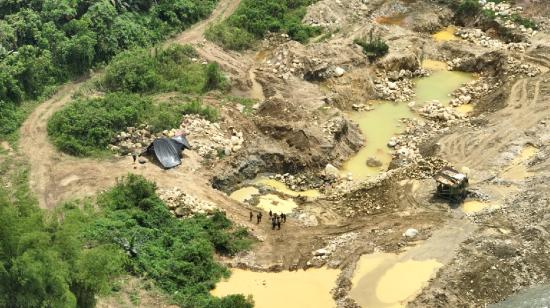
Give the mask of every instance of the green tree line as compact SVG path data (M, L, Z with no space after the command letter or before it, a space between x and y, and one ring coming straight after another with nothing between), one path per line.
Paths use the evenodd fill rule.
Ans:
M49 88L86 72L95 65L107 62L122 51L133 48L149 46L172 34L185 28L210 14L218 0L19 0L2 0L0 4L0 135L10 134L17 129L23 117L18 107L23 101L38 99L46 93Z

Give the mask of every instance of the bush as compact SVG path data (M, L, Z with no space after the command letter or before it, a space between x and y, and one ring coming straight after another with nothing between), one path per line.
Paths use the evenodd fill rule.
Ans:
M135 95L130 95L119 93L109 94L104 98L77 100L65 108L53 115L48 124L48 133L56 147L69 154L79 156L84 156L96 154L106 150L107 146L117 132L140 123L143 119L145 114L152 110L152 105L151 101Z
M474 16L478 14L481 10L481 5L478 0L462 0L459 4L456 10L456 13L463 16Z
M255 37L250 33L243 29L237 27L231 26L226 23L220 23L209 27L205 33L207 39L216 43L226 48L233 50L241 51L252 47L255 41Z
M389 50L389 46L379 37L374 39L371 31L370 36L368 42L365 38L359 39L354 39L354 43L362 47L364 54L368 56L372 60L379 58L387 54Z
M209 28L206 33L206 37L210 40L219 44L225 48L240 50L250 48L255 40L263 38L269 32L281 32L286 33L293 39L305 43L313 36L320 34L319 28L302 24L301 21L306 13L306 7L315 2L312 0L267 0L263 1L249 0L242 0L235 12L227 19L220 23Z
M123 53L113 59L112 63L107 67L105 76L103 80L103 85L107 91L125 91L135 93L153 93L169 91L198 94L215 89L225 89L227 84L225 79L217 64L213 63L206 66L190 61L197 56L196 51L190 46L171 45L168 49L151 51L144 49L135 50Z
M35 199L18 198L29 193L27 172L18 169L9 192L0 184L0 299L0 307L94 307L98 296L105 295L113 289L113 280L124 272L151 279L182 307L207 308L253 308L253 301L241 295L233 295L222 298L215 298L210 295L210 291L221 277L228 277L229 271L214 259L214 253L229 254L248 248L251 243L247 231L236 227L219 211L208 217L200 215L184 220L175 219L156 193L156 185L140 176L129 175L117 182L116 186L100 194L95 204L88 202L71 202L58 207L50 212L44 212L37 207ZM0 169L4 170L6 164L0 164Z

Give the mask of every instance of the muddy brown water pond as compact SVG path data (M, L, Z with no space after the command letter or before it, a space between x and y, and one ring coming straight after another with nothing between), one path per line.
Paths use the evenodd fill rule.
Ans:
M418 261L413 259L408 259L396 254L382 253L376 253L362 256L357 265L352 281L352 287L350 295L361 307L378 308L401 307L405 307L406 303L414 298L423 287L442 265L438 261L431 259Z
M456 28L452 26L449 26L445 28L434 34L433 35L433 39L436 41L441 42L453 40L457 40L459 39L456 35L455 37L456 29Z
M349 118L357 123L366 140L365 145L361 150L344 163L340 173L344 176L350 173L354 179L363 180L386 170L392 160L391 149L386 146L392 136L400 133L404 128L400 121L403 118L412 118L418 116L404 103L397 103L378 101L373 103L374 110L358 112L352 112L348 114ZM455 71L448 71L446 63L432 60L424 60L423 67L431 71L431 76L415 79L415 100L420 107L429 101L438 100L444 105L448 105L451 99L450 94L464 84L476 78L473 74ZM369 167L366 163L370 157L382 163L379 167ZM456 109L467 114L474 108L470 105L463 105Z
M313 189L304 191L295 191L291 189L285 184L280 181L264 176L259 176L259 177L249 182L250 186L245 186L237 190L230 194L230 198L243 203L257 196L259 200L257 206L267 212L271 210L276 213L282 213L289 214L299 205L292 199L298 197L304 197L308 200L313 200L319 198L322 194L317 190ZM256 186L262 186L267 187L289 197L287 198L283 198L278 195L270 193L262 194Z
M252 295L257 308L334 308L336 304L330 293L331 289L336 285L336 280L341 271L334 269L318 268L320 269L312 269L295 271L273 272L256 272L238 269L233 269L230 278L217 284L215 289L211 293L215 296L224 296L232 294L237 294Z

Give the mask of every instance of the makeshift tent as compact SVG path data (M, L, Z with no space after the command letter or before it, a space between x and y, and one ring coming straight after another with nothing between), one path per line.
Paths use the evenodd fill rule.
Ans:
M178 136L170 139L168 138L159 138L153 141L148 147L146 151L148 153L155 156L158 162L166 169L173 168L181 164L181 158L180 154L182 150L191 148L190 144L184 136Z

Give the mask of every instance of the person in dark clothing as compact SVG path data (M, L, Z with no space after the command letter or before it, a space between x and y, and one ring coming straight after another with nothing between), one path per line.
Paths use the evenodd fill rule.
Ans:
M277 225L279 231L281 228L281 219L277 219Z
M134 151L134 153L132 153L133 163L134 164L135 164L137 159L137 155Z
M273 214L271 210L269 211L269 215L271 218Z
M262 213L258 213L257 216L257 223L258 225L261 221L262 217Z
M276 218L274 217L272 217L272 230L276 229L275 228L277 223L276 222Z
M286 217L287 219L286 214L282 214L283 222L284 223L286 223Z
M253 217L254 216L252 211L250 211L249 217L249 221L252 221Z

